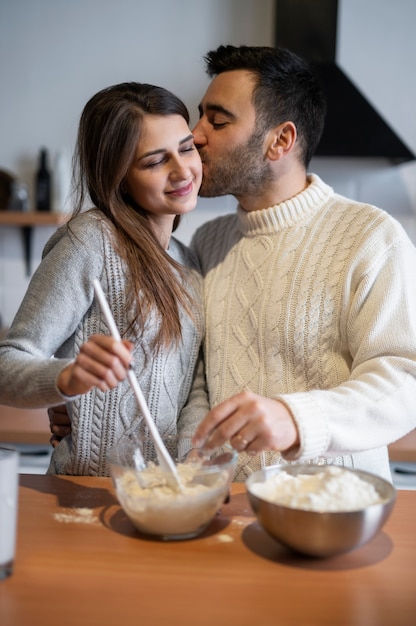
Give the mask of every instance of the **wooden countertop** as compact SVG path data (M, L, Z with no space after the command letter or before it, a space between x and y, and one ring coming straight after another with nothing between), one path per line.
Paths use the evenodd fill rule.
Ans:
M254 626L413 626L416 613L414 566L416 554L416 534L413 527L416 514L416 491L399 491L394 510L382 531L368 544L343 556L325 560L304 558L288 552L262 530L252 513L242 484L233 484L230 504L224 505L214 521L201 537L189 541L165 543L144 538L137 533L117 503L110 479L105 478L21 475L16 559L14 575L0 582L0 622L6 626L71 626L75 625L119 626Z

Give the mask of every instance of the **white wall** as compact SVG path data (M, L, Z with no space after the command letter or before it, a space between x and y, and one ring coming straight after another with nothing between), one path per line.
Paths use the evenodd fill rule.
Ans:
M59 150L71 156L79 115L88 98L99 89L116 82L135 80L163 85L182 97L190 108L193 123L197 118L197 104L208 82L204 72L202 58L206 51L222 43L257 45L273 45L274 15L274 0L105 0L0 0L0 168L11 171L28 184L31 192L39 148L45 144L52 156ZM416 152L415 79L416 39L411 30L416 22L416 2L408 0L340 0L341 13L339 62L349 74L353 73L367 95L411 148ZM398 216L413 236L416 211L416 167L414 163L394 168L387 163L366 164L315 159L311 169L322 175L342 193L375 203ZM5 324L10 323L27 286L19 229L0 227L0 313ZM200 201L197 210L183 221L178 234L186 243L197 225L221 212L234 210L235 200L227 198ZM34 234L34 265L39 262L41 250L52 228L36 228Z
M416 120L415 109L416 87L416 39L414 32L416 21L416 1L409 0L339 0L339 24L337 42L337 62L406 145L416 154ZM416 161L393 167L386 161L355 161L315 159L312 164L313 168L341 192L354 198L375 204L391 213L402 222L412 239L416 241ZM362 137L357 137L357 142L363 141Z

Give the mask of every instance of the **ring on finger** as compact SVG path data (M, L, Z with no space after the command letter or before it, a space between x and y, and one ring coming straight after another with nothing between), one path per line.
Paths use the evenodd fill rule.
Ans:
M242 449L246 448L248 444L249 443L247 439L246 439L241 435L239 434L235 436L235 439L238 440L239 443Z

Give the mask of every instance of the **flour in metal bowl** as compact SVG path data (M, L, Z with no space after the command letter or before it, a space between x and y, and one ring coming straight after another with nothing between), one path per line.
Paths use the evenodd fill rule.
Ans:
M322 467L322 471L311 474L300 474L294 475L283 471L270 476L263 482L253 483L250 488L253 494L272 503L298 509L321 512L334 512L357 511L369 506L382 503L384 499L379 495L373 484L363 479L358 475L352 472L347 472L336 466Z

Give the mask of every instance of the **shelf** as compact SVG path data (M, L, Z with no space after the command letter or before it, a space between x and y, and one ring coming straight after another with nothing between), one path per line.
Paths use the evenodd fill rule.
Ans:
M68 215L49 212L37 212L33 211L29 212L5 211L0 211L0 226L57 226L63 224L68 219Z
M22 231L26 270L26 275L31 276L31 255L32 227L56 226L57 227L65 223L68 219L68 215L50 212L41 212L31 211L27 212L11 211L0 211L0 227L20 227Z

